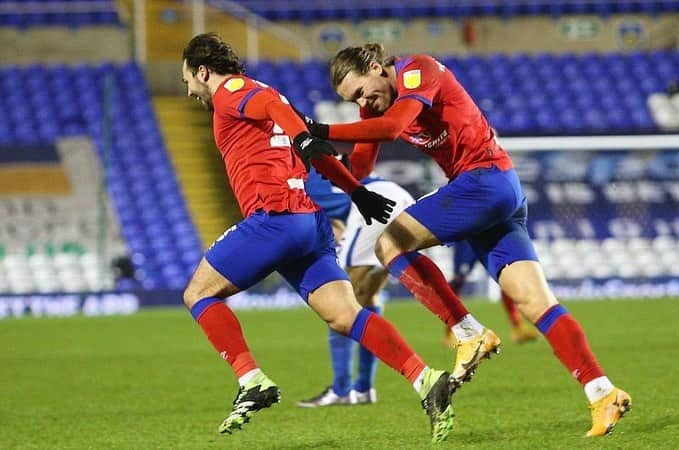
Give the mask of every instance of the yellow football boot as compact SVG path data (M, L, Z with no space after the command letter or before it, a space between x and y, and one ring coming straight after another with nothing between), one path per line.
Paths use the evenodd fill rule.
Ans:
M626 412L630 411L632 403L630 395L618 388L614 388L613 391L603 398L589 405L592 416L592 428L585 434L588 437L609 435L618 421Z
M455 363L451 378L454 380L455 387L459 387L462 383L470 380L482 359L489 359L492 353L499 354L500 350L501 341L497 335L490 329L485 328L480 335L465 341L458 341L455 345L457 351Z
M443 336L441 341L444 346L452 348L455 348L456 344L457 344L457 340L453 332L448 326L444 326L444 336Z

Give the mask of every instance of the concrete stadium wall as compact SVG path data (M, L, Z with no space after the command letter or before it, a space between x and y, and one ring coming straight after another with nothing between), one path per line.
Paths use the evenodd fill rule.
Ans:
M22 30L14 28L0 27L0 61L4 64L17 64L21 65L39 63L53 64L62 63L101 62L105 61L118 62L130 61L132 57L132 42L131 33L127 29L113 26L109 27L98 26L73 29L61 27L45 27Z
M294 22L278 23L310 46L314 58L329 58L346 45L359 45L368 41L383 42L388 52L398 54L425 52L440 55L478 53L624 51L677 47L679 40L679 14L654 17L646 15L618 15L607 19L597 16L567 16L557 19L549 17L515 17L508 21L498 18L475 18L459 22L450 18L418 19L406 22L394 20L373 20L360 22L332 21L310 23ZM86 27L75 29L47 27L24 30L0 27L0 59L6 64L102 62L130 61L133 57L133 37L131 29L118 27ZM147 3L146 18L147 37L146 41L147 77L154 93L169 94L183 94L184 89L179 76L181 51L192 35L191 11L188 5L174 0L155 0ZM211 8L206 9L206 30L219 32L241 56L247 57L248 41L246 24L241 20ZM300 50L265 27L258 32L256 48L259 57L266 59L299 59ZM132 24L134 19L127 4L126 20Z
M446 18L438 19L417 19L409 22L373 20L357 23L334 21L305 24L298 22L284 22L284 26L309 42L316 57L329 57L342 47L372 41L383 42L389 52L401 54L424 52L438 54L448 54L522 52L550 52L625 51L676 47L679 40L679 15L674 14L653 18L647 15L633 15L617 16L606 19L596 16L567 16L556 20L549 17L516 17L506 21L501 18L484 18L472 19L462 22Z

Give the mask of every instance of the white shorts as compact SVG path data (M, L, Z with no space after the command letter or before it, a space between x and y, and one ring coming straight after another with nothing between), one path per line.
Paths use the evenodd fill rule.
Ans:
M344 267L365 266L382 266L375 254L374 248L377 240L389 223L383 224L373 220L372 225L368 226L356 206L352 203L345 230L341 240L338 253L340 265ZM381 180L368 183L366 188L396 202L388 222L390 222L415 201L407 191L398 185L389 181Z

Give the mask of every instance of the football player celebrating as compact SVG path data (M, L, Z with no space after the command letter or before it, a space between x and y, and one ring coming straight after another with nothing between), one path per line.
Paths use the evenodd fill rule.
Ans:
M579 324L557 300L549 288L526 228L527 212L526 199L509 155L499 146L488 123L475 103L449 70L431 56L421 54L398 58L386 57L380 43L342 49L331 62L330 75L333 87L344 100L358 103L362 120L354 123L310 125L313 134L323 138L357 143L350 159L356 176L360 178L373 169L378 152L379 142L393 140L400 136L436 161L450 181L431 194L422 198L395 219L378 240L376 250L381 261L416 298L442 319L455 335L458 349L453 375L458 383L469 378L481 359L499 346L499 338L473 318L450 288L440 270L418 250L445 243L467 240L490 274L516 303L523 314L534 323L552 347L557 357L581 384L590 403L593 424L586 436L600 436L610 433L620 418L631 406L631 396L613 385L598 363Z
M225 302L226 298L253 285L275 270L293 287L308 304L334 331L349 336L371 351L386 364L407 378L421 398L423 406L430 418L432 441L443 441L452 429L451 378L448 372L431 369L411 348L388 321L358 304L346 274L337 263L332 231L326 216L304 191L309 163L313 165L351 196L352 200L369 224L374 220L385 223L394 203L363 187L332 154L334 150L328 143L312 136L285 99L274 89L245 76L243 66L228 44L213 32L192 37L183 53L182 78L189 94L213 110L214 137L237 201L245 219L224 233L206 252L184 292L184 303L218 353L233 369L240 387L230 412L219 428L220 433L231 433L241 428L258 411L280 401L280 389L259 367L247 345L237 318Z

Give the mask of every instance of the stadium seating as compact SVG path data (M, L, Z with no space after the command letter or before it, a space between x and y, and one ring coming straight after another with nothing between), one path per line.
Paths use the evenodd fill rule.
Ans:
M124 239L141 275L143 288L182 288L202 255L201 246L183 200L156 121L142 72L136 64L117 66L106 64L101 66L47 67L36 65L22 68L8 67L0 69L0 111L5 120L0 121L0 147L29 143L50 143L59 138L84 135L92 137L100 160L106 168L107 185ZM54 271L63 266L74 269L67 273L76 274L83 269L97 267L87 261L88 255L79 265L69 257L52 255L46 260L38 263L40 267L52 266ZM36 285L21 280L36 280L29 270L21 271L21 267L30 267L29 257L8 251L5 258L26 259L25 264L4 263L5 268L11 266L27 276L15 276L20 291ZM96 184L89 189L99 189Z
M0 26L7 26L25 28L39 26L64 26L73 27L107 25L121 25L115 0L34 0L30 2L11 0L0 0Z
M597 53L575 54L501 55L454 57L441 57L441 61L448 66L480 106L493 126L503 135L550 134L598 134L616 132L657 132L660 124L655 122L647 104L651 94L664 92L671 81L676 80L679 69L679 51L658 50L651 52L618 53L602 54ZM335 102L337 98L329 83L326 64L319 62L296 63L291 61L263 62L247 66L250 76L277 87L301 110L308 114L314 114L314 106L318 101Z
M50 143L67 137L90 136L106 172L107 187L120 231L145 288L182 288L202 255L201 244L188 213L151 106L150 97L140 68L136 64L108 65L2 67L0 71L0 146ZM626 54L499 55L440 58L466 86L501 135L604 133L657 131L654 108L677 108L676 101L657 98L679 71L679 53L670 51ZM558 278L576 279L589 272L598 276L654 276L677 275L677 251L652 252L660 247L679 250L676 239L666 236L569 241L572 237L566 236L548 241L542 238L537 247L549 275ZM58 247L55 251L25 252L29 238L5 234L0 236L0 292L73 291L111 286L112 279L99 279L95 240L84 240L80 249ZM338 101L328 81L326 64L314 61L301 63L263 61L248 66L249 75L278 87L298 108L328 122L345 122L356 118L356 108ZM15 217L17 224L48 223L45 213L39 216ZM73 228L59 231L57 242L68 242L73 235ZM59 207L86 210L91 206L74 205ZM38 230L32 239L38 240L45 236Z
M608 238L601 241L589 240L558 239L553 241L538 240L534 242L548 278L555 279L580 279L584 276L592 276L596 278L608 278L612 277L631 278L651 278L661 276L676 276L677 272L676 265L679 261L676 256L678 243L675 239L668 237L659 237L652 239L639 238L625 239ZM660 253L664 258L657 258Z
M655 15L663 13L679 12L679 2L670 0L664 1L626 1L604 0L599 1L577 0L462 0L458 1L446 0L427 0L415 2L404 2L396 0L318 0L312 3L305 0L268 1L264 0L239 0L236 2L256 13L272 21L296 20L305 21L332 20L397 19L406 21L418 17L452 17L456 18L494 16L509 18L516 16L547 15L554 17L576 14L595 14L606 17L610 15L636 13ZM220 0L208 0L216 7L222 7Z

